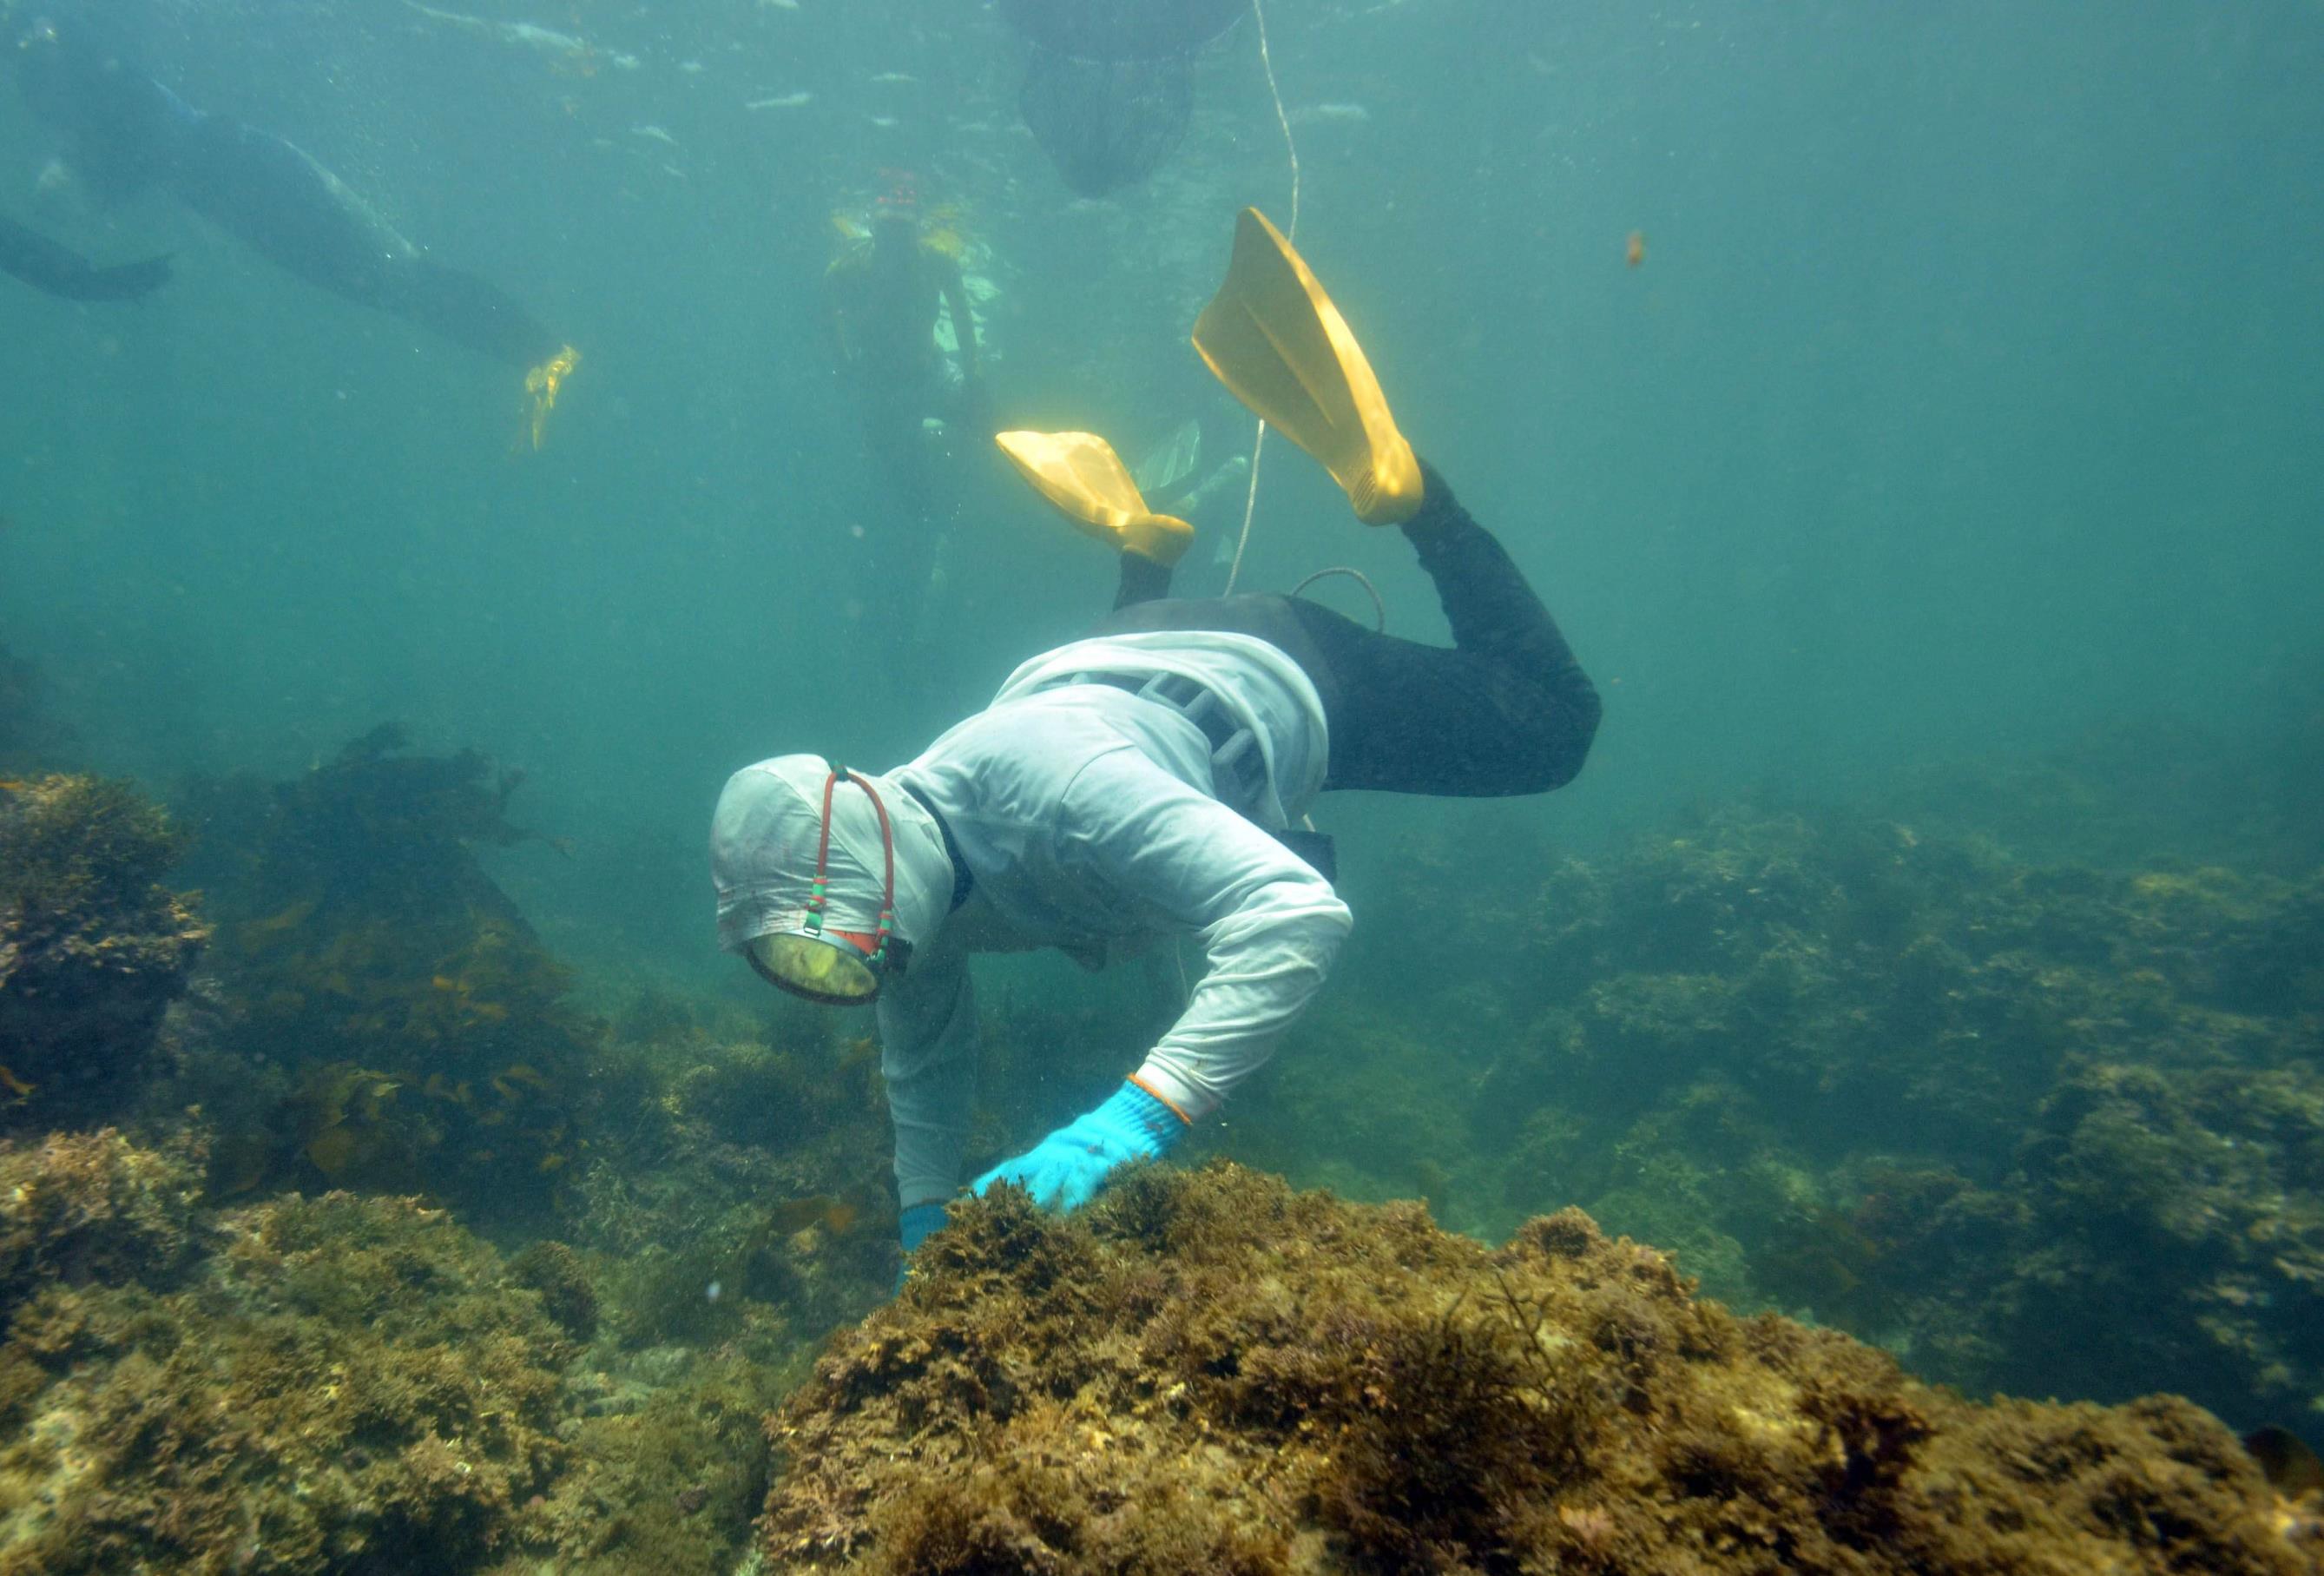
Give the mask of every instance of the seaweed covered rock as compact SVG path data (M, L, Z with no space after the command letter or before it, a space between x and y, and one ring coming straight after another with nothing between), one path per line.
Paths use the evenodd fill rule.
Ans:
M89 1134L53 1133L36 1142L0 1142L0 1335L23 1296L44 1282L118 1284L140 1277L153 1285L171 1281L198 1245L195 1212L202 1189L202 1157L198 1149L159 1151L138 1147L110 1129Z
M1923 1367L2012 1388L2103 1395L2130 1371L2168 1376L2172 1387L2235 1412L2239 1424L2312 1415L2324 1389L2324 1075L2301 1065L2254 1073L2096 1063L2068 1077L2041 1103L2007 1176L1987 1188L1956 1174L1868 1166L1855 1175L1850 1203L1831 1221L1840 1237L1862 1241L1853 1301L1926 1341ZM2093 1341L2104 1309L2136 1309Z
M2028 862L1994 842L1860 813L1727 806L1592 861L1541 859L1535 872L1431 910L1421 895L1455 852L1420 839L1398 867L1450 965L1397 978L1394 996L1363 991L1370 950L1403 945L1394 927L1351 939L1347 991L1324 1005L1244 1101L1231 1138L1235 1157L1357 1194L1424 1193L1450 1222L1498 1240L1528 1214L1576 1203L1612 1226L1676 1250L1719 1295L1828 1320L1905 1352L1918 1373L1964 1387L2122 1400L2161 1387L2189 1395L2244 1427L2307 1413L2324 1394L2324 1098L2313 1056L2324 1009L2324 871L2299 877L2204 865L2119 870ZM2102 1339L2132 1305L2136 1332Z
M761 1313L816 1332L857 1318L892 1289L896 1215L881 1169L864 1161L887 1143L885 1104L871 1041L829 1042L832 1025L807 1018L769 1024L728 1013L704 1021L668 1002L624 1014L593 1076L608 1117L576 1184L576 1239L610 1259L609 1330L625 1346L726 1341Z
M219 1123L216 1184L227 1195L270 1186L350 1187L428 1194L508 1215L545 1213L578 1158L581 1105L598 1029L567 1003L571 980L477 862L473 845L510 845L535 836L505 820L506 803L522 779L470 751L442 757L407 753L401 733L384 728L351 743L336 758L289 784L263 785L238 779L196 785L188 797L204 835L196 867L219 920L215 959L226 1009L211 1060L189 1089Z
M189 899L159 884L181 851L181 837L162 811L127 784L79 776L51 776L0 786L0 1129L51 1129L116 1120L132 1106L152 1064L158 1029L169 1003L180 993L207 935Z
M2125 1407L1975 1405L1907 1379L1889 1358L1837 1333L1700 1303L1660 1253L1603 1235L1574 1210L1531 1221L1499 1252L1437 1230L1416 1206L1359 1207L1223 1165L1193 1175L1156 1168L1128 1176L1080 1218L1055 1220L1010 1192L955 1206L898 1302L841 1338L769 1427L783 1460L761 1528L770 1569L892 1572L1755 1571L2318 1571L2324 1553L2219 1423L2187 1403L2155 1396Z
M595 1367L577 1343L599 1294L580 1255L547 1242L508 1262L444 1214L411 1199L291 1195L211 1217L198 1207L201 1156L144 1151L107 1132L0 1152L0 1576L160 1569L265 1572L459 1572L553 1567L580 1576L652 1571L711 1576L732 1568L765 1484L768 1452L758 1422L786 1378L790 1349L778 1338L708 1352L666 1351L647 1382Z
M287 1199L222 1218L220 1249L187 1288L160 1296L145 1286L43 1286L18 1310L0 1359L9 1375L12 1443L0 1457L0 1480L9 1484L0 1571L81 1571L151 1566L217 1570L463 1569L507 1537L518 1507L549 1484L568 1454L556 1436L566 1341L532 1297L505 1290L493 1250L414 1202L333 1196Z

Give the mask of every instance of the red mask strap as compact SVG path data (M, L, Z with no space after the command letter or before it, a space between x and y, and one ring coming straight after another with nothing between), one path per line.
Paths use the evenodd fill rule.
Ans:
M882 800L868 779L835 762L830 765L823 788L816 866L806 910L805 928L809 935L820 936L823 932L823 912L826 899L828 849L831 836L833 799L836 786L844 779L862 788L872 802L881 833L883 863L883 889L875 944L868 961L876 965L883 960L894 921L894 853L891 823Z

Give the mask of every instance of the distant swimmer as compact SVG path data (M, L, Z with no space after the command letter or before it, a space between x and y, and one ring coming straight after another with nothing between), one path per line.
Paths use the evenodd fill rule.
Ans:
M883 497L871 514L876 528L860 561L867 579L850 600L865 614L892 604L900 574L925 584L933 577L949 504L937 483L936 443L930 429L968 430L979 445L992 433L974 310L962 261L966 244L955 223L938 214L924 214L916 176L908 171L890 171L866 221L835 215L841 242L825 276L821 319L834 369L855 400L872 468L881 478ZM939 323L948 324L950 356L937 336Z
M429 258L392 227L338 176L289 141L227 116L199 109L134 65L127 51L78 20L66 26L42 17L11 40L20 88L33 115L65 138L73 161L92 190L113 201L152 189L165 191L286 272L354 302L393 314L523 373L532 399L535 437L577 354L497 286Z
M1178 146L1191 123L1194 98L1194 60L1204 48L1235 24L1251 8L1250 0L999 0L999 14L1027 44L1027 72L1019 100L1026 124L1073 192L1092 198L1149 178Z
M0 215L0 270L50 295L72 300L106 301L140 300L169 281L171 263L163 256L124 264L103 267L5 217Z

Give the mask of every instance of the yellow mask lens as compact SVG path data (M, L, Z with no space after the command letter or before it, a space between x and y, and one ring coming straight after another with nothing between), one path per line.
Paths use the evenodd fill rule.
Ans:
M859 1005L870 1002L878 993L881 980L862 954L844 941L794 933L765 935L751 943L747 953L755 970L775 985L808 1000L829 1005Z

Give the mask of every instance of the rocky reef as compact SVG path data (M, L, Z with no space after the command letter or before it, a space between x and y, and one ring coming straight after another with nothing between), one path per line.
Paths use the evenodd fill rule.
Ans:
M409 1198L291 1194L218 1214L200 1210L201 1156L150 1152L108 1132L0 1150L0 1566L9 1576L136 1569L322 1572L518 1571L715 1572L729 1568L767 1470L757 1423L786 1378L781 1350L739 1343L641 1375L611 1349L590 1350L588 1276L571 1251L541 1245L510 1263L442 1212Z
M1231 1129L1236 1156L1365 1196L1422 1194L1453 1224L1498 1240L1526 1215L1576 1202L1611 1225L1674 1249L1720 1296L1833 1322L1903 1353L1917 1373L1973 1389L2124 1399L2160 1387L2190 1395L2243 1425L2312 1416L2324 1396L2324 1081L2313 1057L2324 998L2324 872L2295 877L2181 862L2120 870L2020 853L1986 837L1857 813L1732 805L1594 860L1516 861L1541 873L1434 913L1442 956L1474 963L1434 971L1387 995L1351 989L1301 1031ZM1462 851L1420 843L1406 853L1413 900ZM1374 944L1360 926L1348 970L1360 981Z
M165 813L127 784L83 776L54 775L0 785L0 1133L89 1125L119 1119L141 1096L144 1081L154 1074L155 1044L164 1012L182 990L208 934L190 900L158 884L181 852L182 838Z
M381 728L300 778L275 785L238 778L191 785L184 798L202 837L189 874L204 883L219 931L210 964L217 979L218 1019L187 1071L188 1091L219 1125L216 1181L223 1193L338 1186L429 1194L503 1215L550 1216L580 1155L581 1114L598 1028L567 1001L572 981L479 864L474 849L532 840L504 815L522 774L498 770L474 751L439 756L410 752L400 730Z
M1907 1378L1890 1358L1838 1333L1699 1301L1663 1253L1602 1234L1577 1210L1526 1221L1499 1251L1435 1229L1419 1205L1357 1206L1222 1164L1193 1175L1153 1167L1123 1180L1081 1216L1059 1221L1011 1194L955 1205L896 1303L841 1336L769 1427L782 1461L760 1530L770 1570L883 1572L1667 1571L2314 1571L2324 1568L2324 1528L2277 1498L2231 1434L2199 1408L2163 1396L2119 1406L1974 1404Z

